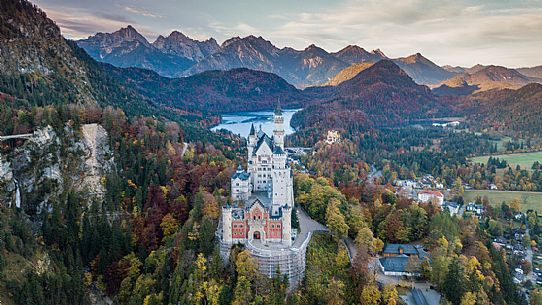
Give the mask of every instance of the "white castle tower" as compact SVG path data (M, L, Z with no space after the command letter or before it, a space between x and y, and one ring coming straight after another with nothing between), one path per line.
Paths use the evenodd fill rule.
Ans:
M284 150L284 137L285 133L283 123L284 125L284 119L281 108L280 104L280 100L278 100L277 105L275 109L273 119L275 127L273 131L273 138L275 145L280 147L280 148Z

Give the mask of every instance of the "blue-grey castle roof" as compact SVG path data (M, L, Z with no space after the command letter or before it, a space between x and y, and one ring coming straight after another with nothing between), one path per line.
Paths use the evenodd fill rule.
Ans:
M285 154L284 150L279 146L275 146L273 150L273 154Z
M240 172L238 171L232 175L232 179L236 179L239 178L241 180L245 181L249 179L251 174L244 171Z
M278 116L282 115L282 111L280 103L280 99L279 101L278 99L277 104L275 108L274 114Z

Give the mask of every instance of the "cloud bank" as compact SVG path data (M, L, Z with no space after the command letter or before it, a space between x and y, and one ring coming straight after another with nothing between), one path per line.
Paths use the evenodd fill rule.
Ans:
M235 36L258 35L270 40L279 47L290 46L300 50L313 42L329 51L335 51L349 44L356 44L368 49L380 48L392 58L420 52L440 65L446 64L468 66L476 64L496 64L514 67L542 65L542 0L531 0L511 2L462 0L455 1L389 0L343 0L333 1L313 0L309 2L292 0L261 1L257 0L222 1L204 0L194 1L162 0L96 0L84 5L78 1L58 0L38 0L38 4L59 24L66 36L76 38L86 37L97 32L110 32L131 23L143 34L152 40L159 34L167 35L171 30L176 29L198 39L213 37L220 41Z

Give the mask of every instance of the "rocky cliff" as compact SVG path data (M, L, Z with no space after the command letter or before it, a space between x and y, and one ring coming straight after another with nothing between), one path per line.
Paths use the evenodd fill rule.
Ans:
M55 130L50 126L36 130L33 134L22 146L18 147L8 154L3 154L0 158L0 187L3 195L1 201L3 205L21 207L29 216L36 216L44 209L50 209L52 204L65 189L73 189L87 194L88 202L101 201L105 192L103 181L104 176L113 169L114 165L108 143L109 139L107 133L103 127L97 124L84 124L78 130L66 125L63 130Z

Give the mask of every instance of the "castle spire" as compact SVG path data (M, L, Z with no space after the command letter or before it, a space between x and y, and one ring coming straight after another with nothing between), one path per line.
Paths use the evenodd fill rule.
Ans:
M254 129L254 125L252 122L251 127L249 135L256 135L255 128Z
M280 102L280 98L277 98L277 102L274 113L275 115L280 116L282 115L282 112Z

